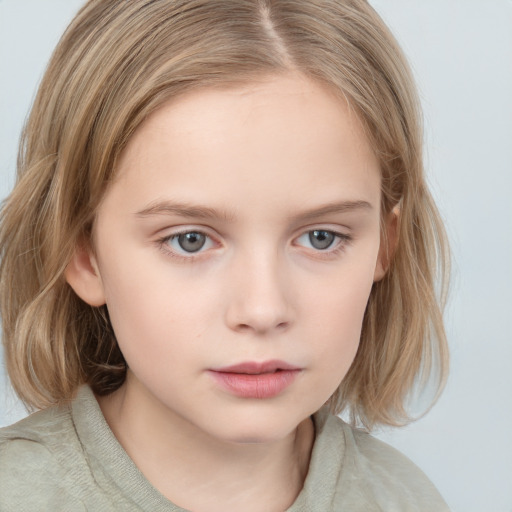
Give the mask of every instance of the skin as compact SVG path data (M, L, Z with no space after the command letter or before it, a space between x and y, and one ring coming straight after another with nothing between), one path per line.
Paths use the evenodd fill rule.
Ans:
M129 367L126 383L111 395L98 401L116 437L152 485L177 505L190 510L282 511L291 505L302 488L307 472L315 432L310 416L320 408L340 384L356 354L364 311L373 283L384 275L380 225L380 167L353 111L326 88L297 74L266 77L245 87L199 90L174 99L155 113L133 135L119 162L116 179L107 191L99 209L93 231L93 249L78 248L65 274L78 295L91 305L107 304L114 330ZM290 385L276 397L263 399L238 397L220 387L208 370L248 361L266 361L280 359L302 369ZM180 247L176 233L200 231L208 235L203 249L189 254ZM342 234L326 250L314 247L308 235L314 229Z

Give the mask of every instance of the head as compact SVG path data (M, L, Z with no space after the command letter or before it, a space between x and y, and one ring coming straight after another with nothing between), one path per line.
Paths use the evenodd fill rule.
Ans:
M7 366L15 389L27 405L42 407L70 399L81 383L88 382L97 394L107 394L123 384L128 366L119 348L104 297L82 300L73 288L72 265L81 254L96 255L95 238L101 213L126 168L126 157L137 143L137 137L167 109L212 92L249 90L256 84L268 84L279 77L299 77L343 104L372 152L378 171L381 242L378 257L380 268L367 292L358 347L343 379L328 401L334 413L347 409L368 427L377 423L398 424L407 418L403 403L418 378L428 376L434 361L440 364L440 383L445 375L446 346L435 282L446 256L443 229L425 183L422 160L422 137L419 110L413 82L401 51L379 17L367 3L361 0L304 2L263 0L179 1L160 0L127 2L94 0L87 3L64 34L47 69L26 126L20 151L17 186L3 206L1 230L2 253L1 282L2 315Z

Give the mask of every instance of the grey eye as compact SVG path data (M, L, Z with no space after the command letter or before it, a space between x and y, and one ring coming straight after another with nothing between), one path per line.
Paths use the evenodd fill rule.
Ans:
M177 235L177 242L180 248L184 251L189 253L193 253L198 251L202 249L206 242L207 237L203 234L198 232L190 232Z
M308 237L309 235L309 241L312 247L319 250L323 250L329 248L333 243L337 235L329 231L321 230L314 230L309 232Z

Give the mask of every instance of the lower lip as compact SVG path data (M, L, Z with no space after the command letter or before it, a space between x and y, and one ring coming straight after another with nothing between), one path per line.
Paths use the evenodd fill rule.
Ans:
M209 372L220 385L223 388L234 395L245 398L253 398L262 399L275 397L285 390L289 386L290 386L301 370L283 370L272 373L250 374L211 371Z

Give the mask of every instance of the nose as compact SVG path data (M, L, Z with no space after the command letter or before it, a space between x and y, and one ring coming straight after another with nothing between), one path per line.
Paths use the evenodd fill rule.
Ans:
M276 255L264 255L261 250L259 254L253 253L244 258L240 258L232 268L233 272L230 276L229 290L229 301L226 312L226 322L229 328L238 332L246 332L260 335L274 333L287 330L293 322L293 307L290 299L293 295L290 280L284 264L279 259Z

